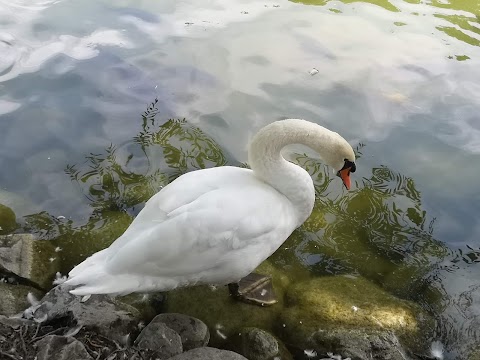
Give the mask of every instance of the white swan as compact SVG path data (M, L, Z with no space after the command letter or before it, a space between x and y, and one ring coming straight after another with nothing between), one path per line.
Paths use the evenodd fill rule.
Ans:
M249 169L226 166L193 171L179 177L151 198L126 231L109 247L92 255L72 270L66 283L77 287L69 292L77 295L100 294L127 294L133 292L165 291L180 287L201 284L226 284L238 281L247 275L279 248L289 235L309 217L314 206L315 193L312 178L304 169L285 160L281 154L282 148L290 144L303 144L317 151L326 164L332 167L342 179L348 190L350 186L349 173L355 171L355 156L352 147L338 134L316 124L301 119L287 119L267 125L256 134L249 147Z

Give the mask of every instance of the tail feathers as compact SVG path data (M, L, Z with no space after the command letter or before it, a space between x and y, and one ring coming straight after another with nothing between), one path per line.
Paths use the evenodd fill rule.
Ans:
M81 263L76 266L69 272L69 276L71 277L76 276L80 274L90 267L94 267L98 264L104 263L108 255L107 248L96 253L86 259Z
M71 272L69 278L64 284L77 287L69 292L72 294L79 295L103 294L124 295L134 292L167 291L175 288L180 284L177 280L165 278L148 276L143 276L140 274L112 274L107 272L104 263L91 263L90 266L85 266L80 274L76 267L74 273Z

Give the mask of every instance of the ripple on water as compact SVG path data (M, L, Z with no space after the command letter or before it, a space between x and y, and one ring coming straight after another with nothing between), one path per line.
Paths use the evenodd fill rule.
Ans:
M0 52L2 55L0 58L0 76L4 75L11 71L15 64L19 56L17 51L14 45L14 40L13 36L7 33L0 33Z

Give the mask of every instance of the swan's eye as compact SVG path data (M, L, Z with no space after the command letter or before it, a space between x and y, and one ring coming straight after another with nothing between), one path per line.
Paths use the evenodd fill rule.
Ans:
M343 168L340 170L343 170L349 168L350 168L350 172L355 172L356 170L356 165L355 163L348 160L349 159L344 159L345 162Z

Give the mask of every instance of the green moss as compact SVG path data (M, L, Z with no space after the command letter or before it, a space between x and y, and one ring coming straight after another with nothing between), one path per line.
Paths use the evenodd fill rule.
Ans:
M60 260L57 253L55 252L55 248L50 241L42 240L32 240L31 247L31 257L32 255L30 274L29 278L47 290L52 287L52 282L55 277L56 272L58 272L60 268Z
M214 290L207 286L201 286L176 290L169 292L167 297L166 312L176 312L185 314L196 317L206 323L210 330L211 334L210 346L223 346L225 343L224 335L228 338L239 332L239 329L246 327L255 327L270 331L273 329L284 306L283 300L286 289L290 283L287 275L267 262L265 262L257 268L256 272L271 275L273 283L279 302L271 306L265 307L243 303L232 298L226 286L222 286L218 287Z
M8 207L1 204L0 205L0 235L5 234L11 233L12 232L17 228L16 217L15 213Z
M27 300L27 294L30 292L39 300L44 294L38 290L28 286L20 285L13 285L1 282L0 283L0 315L11 316L15 315L23 311L30 306L29 302Z
M417 319L420 314L427 318L419 306L392 296L377 286L362 278L352 278L341 276L330 276L315 279L294 285L289 288L286 298L286 308L281 315L282 329L281 327L282 338L289 342L301 346L308 346L307 339L318 329L338 328L357 329L392 330L411 338L418 334L422 326Z
M397 22L399 21L395 22L394 21L394 25L399 26L403 26L407 25L407 24L403 22Z

